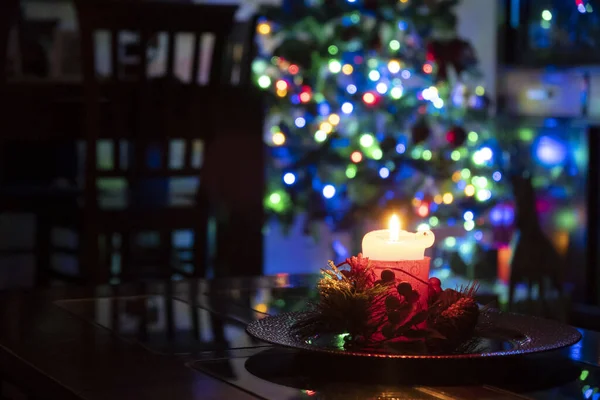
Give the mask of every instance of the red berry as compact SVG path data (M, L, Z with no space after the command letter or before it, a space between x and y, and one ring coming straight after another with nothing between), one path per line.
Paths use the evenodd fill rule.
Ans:
M402 313L398 311L393 311L389 313L388 314L388 321L392 324L396 325L400 323L402 318Z
M412 290L412 287L410 283L405 281L401 282L397 285L397 290L399 294L406 297L409 296Z
M384 270L381 274L381 280L385 282L390 282L395 280L395 275L393 271L389 270Z
M441 283L440 279L435 277L431 277L430 279L429 277L429 284L435 287L441 287Z
M433 286L434 285L429 285L428 291L428 295L430 299L431 299L436 296L438 292L436 290Z
M389 339L394 337L395 333L393 326L389 324L385 324L382 329L382 333L385 337Z
M415 290L412 290L410 294L407 296L405 296L406 301L412 304L418 301L420 296L419 292Z
M387 296L385 300L385 304L387 309L396 309L400 307L402 303L400 299L397 297L390 295L391 296Z

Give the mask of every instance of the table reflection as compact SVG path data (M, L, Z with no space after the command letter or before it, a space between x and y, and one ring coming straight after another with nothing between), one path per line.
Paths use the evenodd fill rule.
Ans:
M208 309L200 303L194 304L174 297L161 295L150 296L132 296L60 301L56 304L74 314L112 331L123 339L137 342L152 351L164 354L190 354L196 352L237 348L255 347L261 345L245 333L245 323Z
M347 357L333 357L281 349L255 350L253 355L195 362L192 366L267 399L288 400L311 399L354 399L358 400L389 399L487 399L491 400L512 399L600 399L600 368L567 359L555 352L531 357L462 361L376 360L354 359Z

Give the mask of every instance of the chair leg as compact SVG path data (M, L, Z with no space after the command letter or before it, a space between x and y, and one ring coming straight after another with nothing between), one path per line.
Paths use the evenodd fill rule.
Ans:
M83 227L80 238L79 273L86 284L99 284L108 282L109 271L103 268L100 258L99 243L99 235L92 222L91 223Z
M209 237L210 209L208 196L203 187L201 187L197 194L196 200L198 209L201 210L200 214L197 218L196 227L193 231L193 270L194 277L198 278L202 278L206 277L208 258L209 260Z
M41 212L37 217L36 220L34 252L35 258L35 286L41 286L49 284L51 263L51 232L52 228L48 216Z

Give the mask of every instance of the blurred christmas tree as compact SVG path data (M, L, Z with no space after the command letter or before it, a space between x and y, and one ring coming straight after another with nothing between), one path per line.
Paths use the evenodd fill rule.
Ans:
M272 153L265 204L272 213L289 223L297 213L307 213L310 220L324 219L338 229L348 229L358 221L392 209L402 212L407 227L453 227L466 235L481 236L479 229L490 220L490 209L508 194L501 168L502 156L496 137L487 127L489 101L481 84L481 75L476 68L477 60L470 44L456 36L455 0L285 0L282 6L265 10L264 18L258 26L260 53L252 66L257 84L269 94L271 100L265 139Z

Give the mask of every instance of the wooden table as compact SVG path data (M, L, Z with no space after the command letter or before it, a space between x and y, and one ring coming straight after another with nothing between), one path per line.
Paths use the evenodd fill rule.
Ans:
M55 289L45 292L14 292L0 295L0 375L6 383L3 388L5 395L16 389L32 399L140 400L145 399L243 399L258 398L284 400L317 398L322 399L546 399L597 398L599 380L600 334L583 330L583 341L570 348L537 356L456 363L385 362L319 356L268 346L249 337L244 330L246 323L271 313L302 308L313 291L316 276L279 275L272 277L237 279L208 282L203 280L83 289Z

